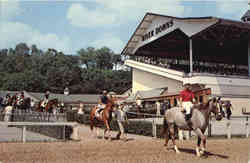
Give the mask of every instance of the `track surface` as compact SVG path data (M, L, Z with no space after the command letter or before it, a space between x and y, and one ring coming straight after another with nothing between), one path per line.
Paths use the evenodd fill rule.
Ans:
M248 163L250 152L250 139L242 138L244 139L222 139L218 140L210 139L207 142L207 155L198 159L195 155L195 149L196 141L192 140L188 141L177 141L181 154L177 154L173 151L171 142L169 143L169 147L167 148L163 146L165 140L133 135L128 135L128 140L125 142L121 140L115 140L110 141L101 139L93 138L87 126L81 126L79 133L82 141L74 142L37 143L0 143L0 162L3 163L86 163L84 162L93 163L109 163L107 162L116 163ZM111 136L114 138L116 134L114 131Z

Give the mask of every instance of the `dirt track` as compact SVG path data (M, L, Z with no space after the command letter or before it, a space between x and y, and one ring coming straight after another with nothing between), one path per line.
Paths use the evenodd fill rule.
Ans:
M178 155L171 149L172 145L170 141L170 148L167 149L163 146L164 142L162 139L156 139L140 136L129 135L129 139L126 143L120 140L115 140L111 141L93 138L90 135L88 128L83 127L80 131L81 138L81 142L74 142L40 143L28 143L24 144L20 143L0 143L0 162L5 163L72 163L91 162L106 163L110 162L115 163L179 163L234 163L247 163L250 153L249 146L250 139L212 140L213 139L208 140L207 150L208 152L206 157L198 158L195 155L195 150L196 141L191 140L181 142L177 141L179 147L182 153ZM115 135L113 132L113 138Z

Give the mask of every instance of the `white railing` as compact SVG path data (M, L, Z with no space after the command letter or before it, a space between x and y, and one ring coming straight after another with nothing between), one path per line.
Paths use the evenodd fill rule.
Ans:
M71 137L73 140L77 140L79 139L78 134L78 123L74 122L0 122L0 126L21 126L22 128L22 142L25 143L26 141L26 127L29 126L63 126L63 140L65 140L65 127L67 126L71 126L73 128L73 132L71 136Z
M231 139L232 135L245 135L247 139L248 137L249 139L250 129L250 116L232 116L230 120L225 119L225 118L221 121L217 121L213 119L210 120L208 128L206 132L206 133L209 137L213 136L217 136L226 135L227 139ZM129 119L129 121L144 121L151 122L152 124L152 133L153 137L157 137L157 133L156 129L157 129L156 125L163 125L163 116L161 115L149 114L145 113L127 112L129 114L136 115L140 117L141 118L137 118ZM179 135L179 139L183 140L183 135ZM152 117L150 118L144 118L146 117ZM189 138L190 137L186 138L189 139Z

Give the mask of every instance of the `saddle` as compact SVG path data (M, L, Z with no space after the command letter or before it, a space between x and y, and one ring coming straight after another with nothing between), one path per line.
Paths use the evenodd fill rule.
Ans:
M102 111L105 109L101 108L98 108L96 111L95 115L96 117L100 117L102 113Z
M46 101L42 101L41 106L41 107L45 108L47 104L47 102Z
M185 120L188 121L191 119L193 111L193 108L191 108L190 114L186 114L186 110L182 111L181 111L184 115L185 116Z

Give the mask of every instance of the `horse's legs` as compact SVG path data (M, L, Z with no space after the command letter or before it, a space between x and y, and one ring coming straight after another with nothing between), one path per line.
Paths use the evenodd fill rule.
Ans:
M168 146L169 139L170 137L169 132L168 130L165 134L165 142L164 146Z
M198 136L197 144L196 149L196 154L199 158L200 156L200 150L201 138Z
M104 123L106 125L106 129L104 131L104 135L103 135L105 138L105 133L108 132L108 139L111 140L110 128L108 120L105 120Z
M170 133L168 125L165 123L164 124L164 128L162 134L164 137L165 135L165 142L164 146L168 146L168 144L170 137Z
M203 135L204 136L202 140L203 146L201 150L201 154L204 154L206 149L206 136L204 135L204 131L202 131Z
M105 139L106 134L107 130L105 127L103 135L103 139Z
M171 124L170 127L170 134L174 147L175 150L178 155L180 152L178 149L178 148L175 142L175 135L174 124Z
M90 128L92 133L92 137L97 137L98 136L97 134L97 127L96 129L95 124L94 120L95 120L93 116L91 114L90 121ZM96 132L94 131L95 129L96 131ZM96 134L95 135L95 133L96 133Z
M193 131L197 134L198 138L196 150L196 154L198 157L202 156L200 155L205 153L206 141L206 137L201 130L202 129L197 128L197 129ZM200 153L200 149L201 139L203 143L203 146L201 150L201 151Z

